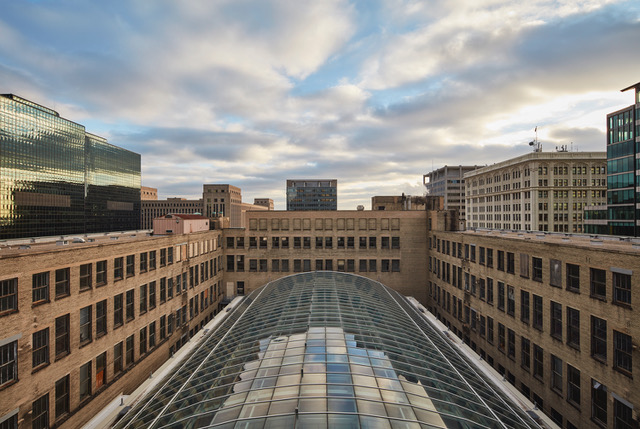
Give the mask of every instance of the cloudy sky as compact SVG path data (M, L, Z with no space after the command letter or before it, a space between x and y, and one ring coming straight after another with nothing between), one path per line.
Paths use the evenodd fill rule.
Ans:
M604 150L605 114L633 103L633 95L619 90L640 81L640 2L636 0L359 0L112 0L0 1L0 93L13 93L57 110L62 116L86 126L87 130L142 155L142 185L158 188L160 198L176 196L200 198L203 183L229 183L242 187L245 202L257 197L273 197L277 209L284 209L286 178L322 178L339 180L339 209L369 208L372 195L423 195L422 175L443 165L488 164L526 153L536 126L545 151L565 144L580 151Z

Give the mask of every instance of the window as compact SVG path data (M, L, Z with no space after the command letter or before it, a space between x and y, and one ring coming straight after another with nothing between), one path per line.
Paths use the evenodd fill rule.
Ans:
M632 429L635 425L633 417L633 408L628 404L614 397L614 429Z
M377 260L375 259L370 259L369 262L368 271L371 272L376 272L377 270Z
M79 276L80 280L80 290L88 289L92 287L92 264L84 264L80 266L80 272Z
M159 264L161 268L162 267L166 266L166 248L162 248L161 250L160 248L160 260Z
M563 361L555 355L551 355L551 388L558 392L562 392L563 382Z
M394 249L400 249L400 237L391 237L391 248Z
M61 357L70 353L70 315L66 314L55 319L55 354L56 358Z
M532 257L532 280L539 282L542 282L542 276L543 278L542 269L542 258Z
M381 249L388 249L390 248L389 241L389 237L381 237Z
M606 271L601 269L590 268L590 292L592 297L604 300L606 297Z
M567 344L574 348L579 349L580 345L580 311L570 307L566 307L567 317Z
M32 429L45 429L49 428L49 395L45 393L45 395L32 402Z
M539 378L542 378L544 373L543 356L544 356L543 349L537 345L534 344L533 348L534 352L533 359L534 357L534 363L533 367L534 375Z
M487 289L487 303L492 305L494 301L494 293L493 280L492 278L488 278L486 279Z
M618 272L613 272L613 302L619 304L631 304L631 276L627 274L623 274Z
M146 354L147 350L147 327L143 327L140 331L139 336L139 340L140 344L139 345L139 349L140 355Z
M580 267L581 266L567 263L566 266L567 270L566 285L567 290L573 291L575 292L579 292L580 286Z
M311 244L310 237L303 237L303 248L307 249L311 249ZM266 237L261 237L260 240L260 248L266 248ZM353 241L353 237L349 237L350 241L351 245ZM264 245L263 247L263 243L264 241Z
M613 330L614 352L614 368L619 370L629 376L632 372L632 336Z
M512 329L508 329L507 342L507 354L511 359L515 359L515 333Z
M92 340L92 306L88 306L80 309L80 344L86 343Z
M140 300L139 304L140 308L139 314L143 314L146 313L148 300L147 293L148 289L146 284L141 286L140 287L140 292L139 296Z
M133 289L126 292L126 320L128 321L133 320L135 316L134 311L134 291Z
M550 304L550 332L551 336L557 339L562 340L562 305L559 303L551 301Z
M155 250L149 252L149 270L155 270L156 268L156 252Z
M504 251L500 250L498 250L497 255L497 269L501 271L505 271L504 258Z
M515 273L515 257L514 253L510 252L507 252L507 272L513 274Z
M486 259L486 263L487 267L492 268L493 266L493 249L489 248L487 248L486 251L487 258Z
M107 301L106 299L97 303L96 304L96 336L99 337L107 333Z
M120 342L114 346L114 376L122 372L123 368L123 344L124 343Z
M580 408L580 402L581 398L580 389L581 389L580 382L580 370L568 364L567 365L567 401L571 403L575 406Z
M142 273L146 272L148 268L148 256L147 252L144 252L139 254L139 272Z
M607 357L607 321L591 315L591 356L596 359L606 363Z
M487 339L488 343L493 344L494 340L494 322L492 318L488 316L487 317Z
M155 321L150 323L148 330L149 342L149 349L151 349L155 347L156 343L156 323Z
M505 286L504 282L497 281L498 288L498 292L497 290L498 297L497 308L502 311L506 310L505 309Z
M55 275L55 294L56 298L67 296L70 294L70 268L63 268L56 270Z
M32 279L32 302L34 303L45 302L49 300L49 272L42 272L44 273L33 274Z
M134 335L132 335L126 338L126 352L125 357L126 361L125 362L127 367L132 364L133 364L134 360Z
M96 286L101 286L106 284L107 282L107 260L102 260L104 261L100 261L96 262Z
M32 338L32 367L35 368L45 364L49 364L49 328L47 328L33 333Z
M533 317L532 326L537 329L542 330L543 328L543 301L541 296L533 295Z
M69 375L67 375L55 382L55 415L57 419L68 413L69 413Z
M13 341L0 347L0 387L1 387L18 379L18 341Z
M126 258L126 277L130 277L135 275L135 255L128 255Z
M507 314L511 316L514 316L515 312L515 297L514 288L511 286L507 286Z
M107 380L106 375L106 365L107 359L106 352L104 352L96 357L96 391L101 387L106 384Z
M168 264L172 264L173 262L173 247L169 247L168 249L167 247L167 262Z
M387 259L383 259L382 261L381 259L381 271L384 272L389 272L389 262L391 262Z
M394 259L390 262L392 263L391 269L392 267L392 272L400 272L400 260L398 259Z
M367 260L365 259L360 259L359 262L359 272L366 272L367 270Z
M8 279L0 281L0 313L17 311L18 308L17 303L17 286L18 282L17 278Z
M504 353L506 348L506 334L505 327L502 323L498 323L498 348L500 351Z
M123 323L123 294L119 294L114 297L114 329L122 325Z
M529 339L521 337L521 366L529 372L531 361L531 344Z
M521 321L527 324L529 324L530 320L530 296L529 292L525 291L521 291Z
M160 317L160 321L159 332L160 341L163 341L166 337L166 315L165 317L164 315Z
M80 394L79 392L80 402L87 398L91 395L91 361L90 361L80 367L80 381L79 388Z
M114 281L122 280L123 278L123 257L119 257L114 259Z
M599 423L603 426L607 426L607 390L605 386L593 379L592 378L591 399L592 419Z
M369 238L369 249L375 249L377 248L376 237L374 236L370 237Z

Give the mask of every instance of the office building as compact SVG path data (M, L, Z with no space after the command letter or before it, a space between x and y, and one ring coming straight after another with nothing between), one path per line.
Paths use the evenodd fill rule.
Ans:
M206 337L183 364L117 423L116 428L204 427L289 428L353 428L468 427L469 423L483 427L538 428L534 420L494 386L490 380L459 353L443 335L406 298L377 282L352 274L329 272L315 272L290 276L274 281L255 291L234 309L232 313Z
M457 166L445 166L439 169L431 171L430 173L423 175L423 182L428 196L442 196L444 199L444 210L457 210L459 213L459 219L463 222L466 218L465 195L465 181L464 177L466 173L473 171L479 167L475 166L466 166L461 165Z
M177 198L168 198L164 200L144 200L141 202L142 224L142 229L153 229L153 221L155 218L164 216L170 214L187 214L191 215L198 214L203 214L204 208L203 199L193 200L175 197Z
M65 119L53 110L11 94L3 94L0 98L0 239L42 236L50 236L140 229L140 155L112 145L103 138L86 132L84 126Z
M157 188L153 188L149 187L141 186L141 200L144 201L151 201L156 200L158 199L157 192Z
M640 167L637 163L637 157L640 151L640 82L621 91L634 90L634 104L607 115L607 196L609 233L615 235L640 236L640 200L637 188L638 184L635 176L640 175Z
M255 198L254 201L253 205L263 206L267 208L269 210L274 210L274 203L273 199L267 198Z
M606 154L602 152L569 152L563 149L555 152L544 152L540 150L478 169L465 174L466 199L466 229L476 228L583 233L584 207L594 205L600 205L606 203Z
M637 411L640 406L640 392L637 388L637 374L640 369L637 347L640 330L640 320L637 315L639 277L640 247L637 242L619 237L604 240L572 235L534 232L476 231L454 232L441 227L435 212L430 222L428 263L429 267L429 310L458 336L561 427L568 428L637 428Z
M337 180L320 180L315 179L311 180L287 180L286 187L287 211L314 211L337 210Z
M268 205L257 205L242 202L241 188L232 185L224 184L205 184L203 187L204 215L210 218L223 217L228 217L230 221L230 227L235 228L241 228L245 223L245 213L249 211L262 211L269 210Z
M132 233L96 234L83 240L42 242L28 246L0 245L0 428L80 427L112 401L120 392L131 392L145 380L206 323L216 315L223 297L221 231L207 231L190 234L155 236Z

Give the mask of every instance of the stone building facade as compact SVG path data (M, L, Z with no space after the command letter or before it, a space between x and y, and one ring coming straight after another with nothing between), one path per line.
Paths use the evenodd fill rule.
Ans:
M3 246L0 255L0 422L5 427L79 427L121 393L131 392L146 379L196 332L217 313L223 296L221 262L220 231L208 231L185 235L154 236L125 234L89 238L83 242L62 241L22 246Z
M637 411L640 404L640 393L634 380L640 372L638 350L640 320L637 314L639 280L640 244L622 239L601 240L585 237L538 233L510 233L494 231L456 232L437 227L442 221L434 215L429 222L431 228L428 234L429 308L441 321L561 427L570 428L601 427L620 428L637 427Z

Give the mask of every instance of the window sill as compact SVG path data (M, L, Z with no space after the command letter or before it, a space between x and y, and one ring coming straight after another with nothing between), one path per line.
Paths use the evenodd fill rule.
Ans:
M32 303L32 308L33 308L46 304L50 303L50 301L48 298L47 300L43 300L35 302Z
M34 374L45 368L49 366L50 364L49 362L45 362L45 363L40 364L36 367L32 369L31 374Z
M631 304L623 302L615 301L613 301L612 304L613 304L620 307L625 308L629 310L632 310L632 308Z
M92 343L92 339L87 339L89 340L85 340L80 343L79 348L82 348Z
M67 356L70 355L70 351L66 351L66 352L56 355L54 359L54 362L57 362L61 360Z
M18 310L16 309L12 309L10 310L5 311L1 313L0 312L0 317L2 317L10 315L16 313L18 313Z
M633 379L632 373L625 369L614 366L613 369L617 372L631 379Z

